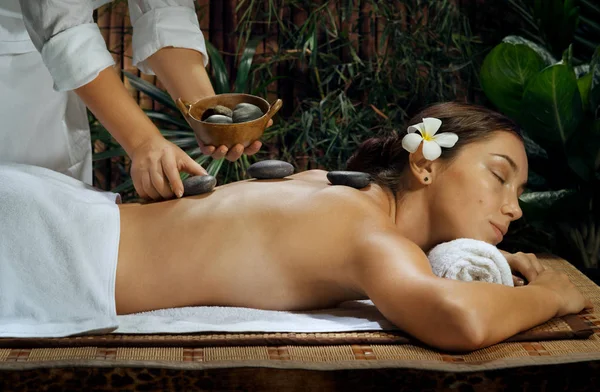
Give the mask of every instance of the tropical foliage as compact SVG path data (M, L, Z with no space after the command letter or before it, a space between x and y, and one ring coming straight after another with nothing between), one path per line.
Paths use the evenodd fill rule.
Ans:
M481 69L481 85L489 100L501 111L513 118L522 125L527 136L526 145L530 163L530 188L521 198L526 224L543 232L550 241L532 241L549 245L549 250L559 253L587 267L598 267L600 251L600 24L593 21L600 20L600 9L589 1L546 1L543 7L540 1L520 2L520 10L535 29L527 36L537 42L518 36L508 36L487 55ZM582 25L589 31L596 29L597 35L583 34ZM593 55L588 50L590 45L595 45ZM556 244L570 244L566 249ZM518 233L521 241L528 237Z

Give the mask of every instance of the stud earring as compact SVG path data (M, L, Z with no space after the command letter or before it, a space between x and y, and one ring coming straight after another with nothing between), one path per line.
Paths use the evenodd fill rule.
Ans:
M428 177L425 177L424 180L426 182L428 182Z

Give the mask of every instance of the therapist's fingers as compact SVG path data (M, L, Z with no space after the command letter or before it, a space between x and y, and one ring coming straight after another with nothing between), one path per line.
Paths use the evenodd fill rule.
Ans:
M221 145L211 154L212 158L216 160L221 159L225 157L228 151L228 149L226 146L222 145Z
M228 150L228 151L225 157L227 160L232 161L232 162L237 160L241 157L244 152L244 148L242 144L237 144Z
M173 196L173 192L170 187L168 182L166 180L162 162L163 161L159 160L151 163L150 176L153 186L162 199L171 199Z
M206 145L200 141L198 140L197 140L199 147L202 153L202 154L211 156L216 149L216 147L211 145Z
M142 177L139 171L133 171L132 169L131 176L135 189L141 199L148 199L149 197L145 190L144 191L144 187L142 183Z
M179 171L183 171L193 176L203 175L207 175L208 173L201 165L194 160L182 150L178 153L176 159Z
M244 154L248 155L249 156L256 154L260 149L262 146L262 142L258 141L255 141L249 146L245 149Z
M162 167L170 185L170 188L174 194L178 197L182 197L184 189L179 172L178 167L176 160L174 156L164 156L161 161Z
M143 171L141 175L142 179L142 185L144 190L150 199L154 200L158 200L160 197L159 193L157 192L152 183L150 172L146 170L147 171Z

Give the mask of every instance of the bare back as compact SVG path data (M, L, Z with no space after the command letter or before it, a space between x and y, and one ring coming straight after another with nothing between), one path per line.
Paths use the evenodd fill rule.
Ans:
M223 305L273 309L298 310L330 306L346 300L365 298L364 293L352 286L348 268L356 257L355 240L362 217L384 214L360 191L345 187L329 186L324 170L299 173L284 180L242 181L219 187L210 194L151 204L127 204L121 206L121 237L117 275L117 307L119 314L159 308L198 305Z

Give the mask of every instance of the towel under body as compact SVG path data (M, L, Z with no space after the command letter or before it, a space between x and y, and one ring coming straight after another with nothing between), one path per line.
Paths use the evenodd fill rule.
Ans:
M119 194L100 191L70 177L44 168L14 164L1 164L0 172L0 337L58 337L84 333L110 332L117 327L115 303L115 281L120 228L118 202Z

